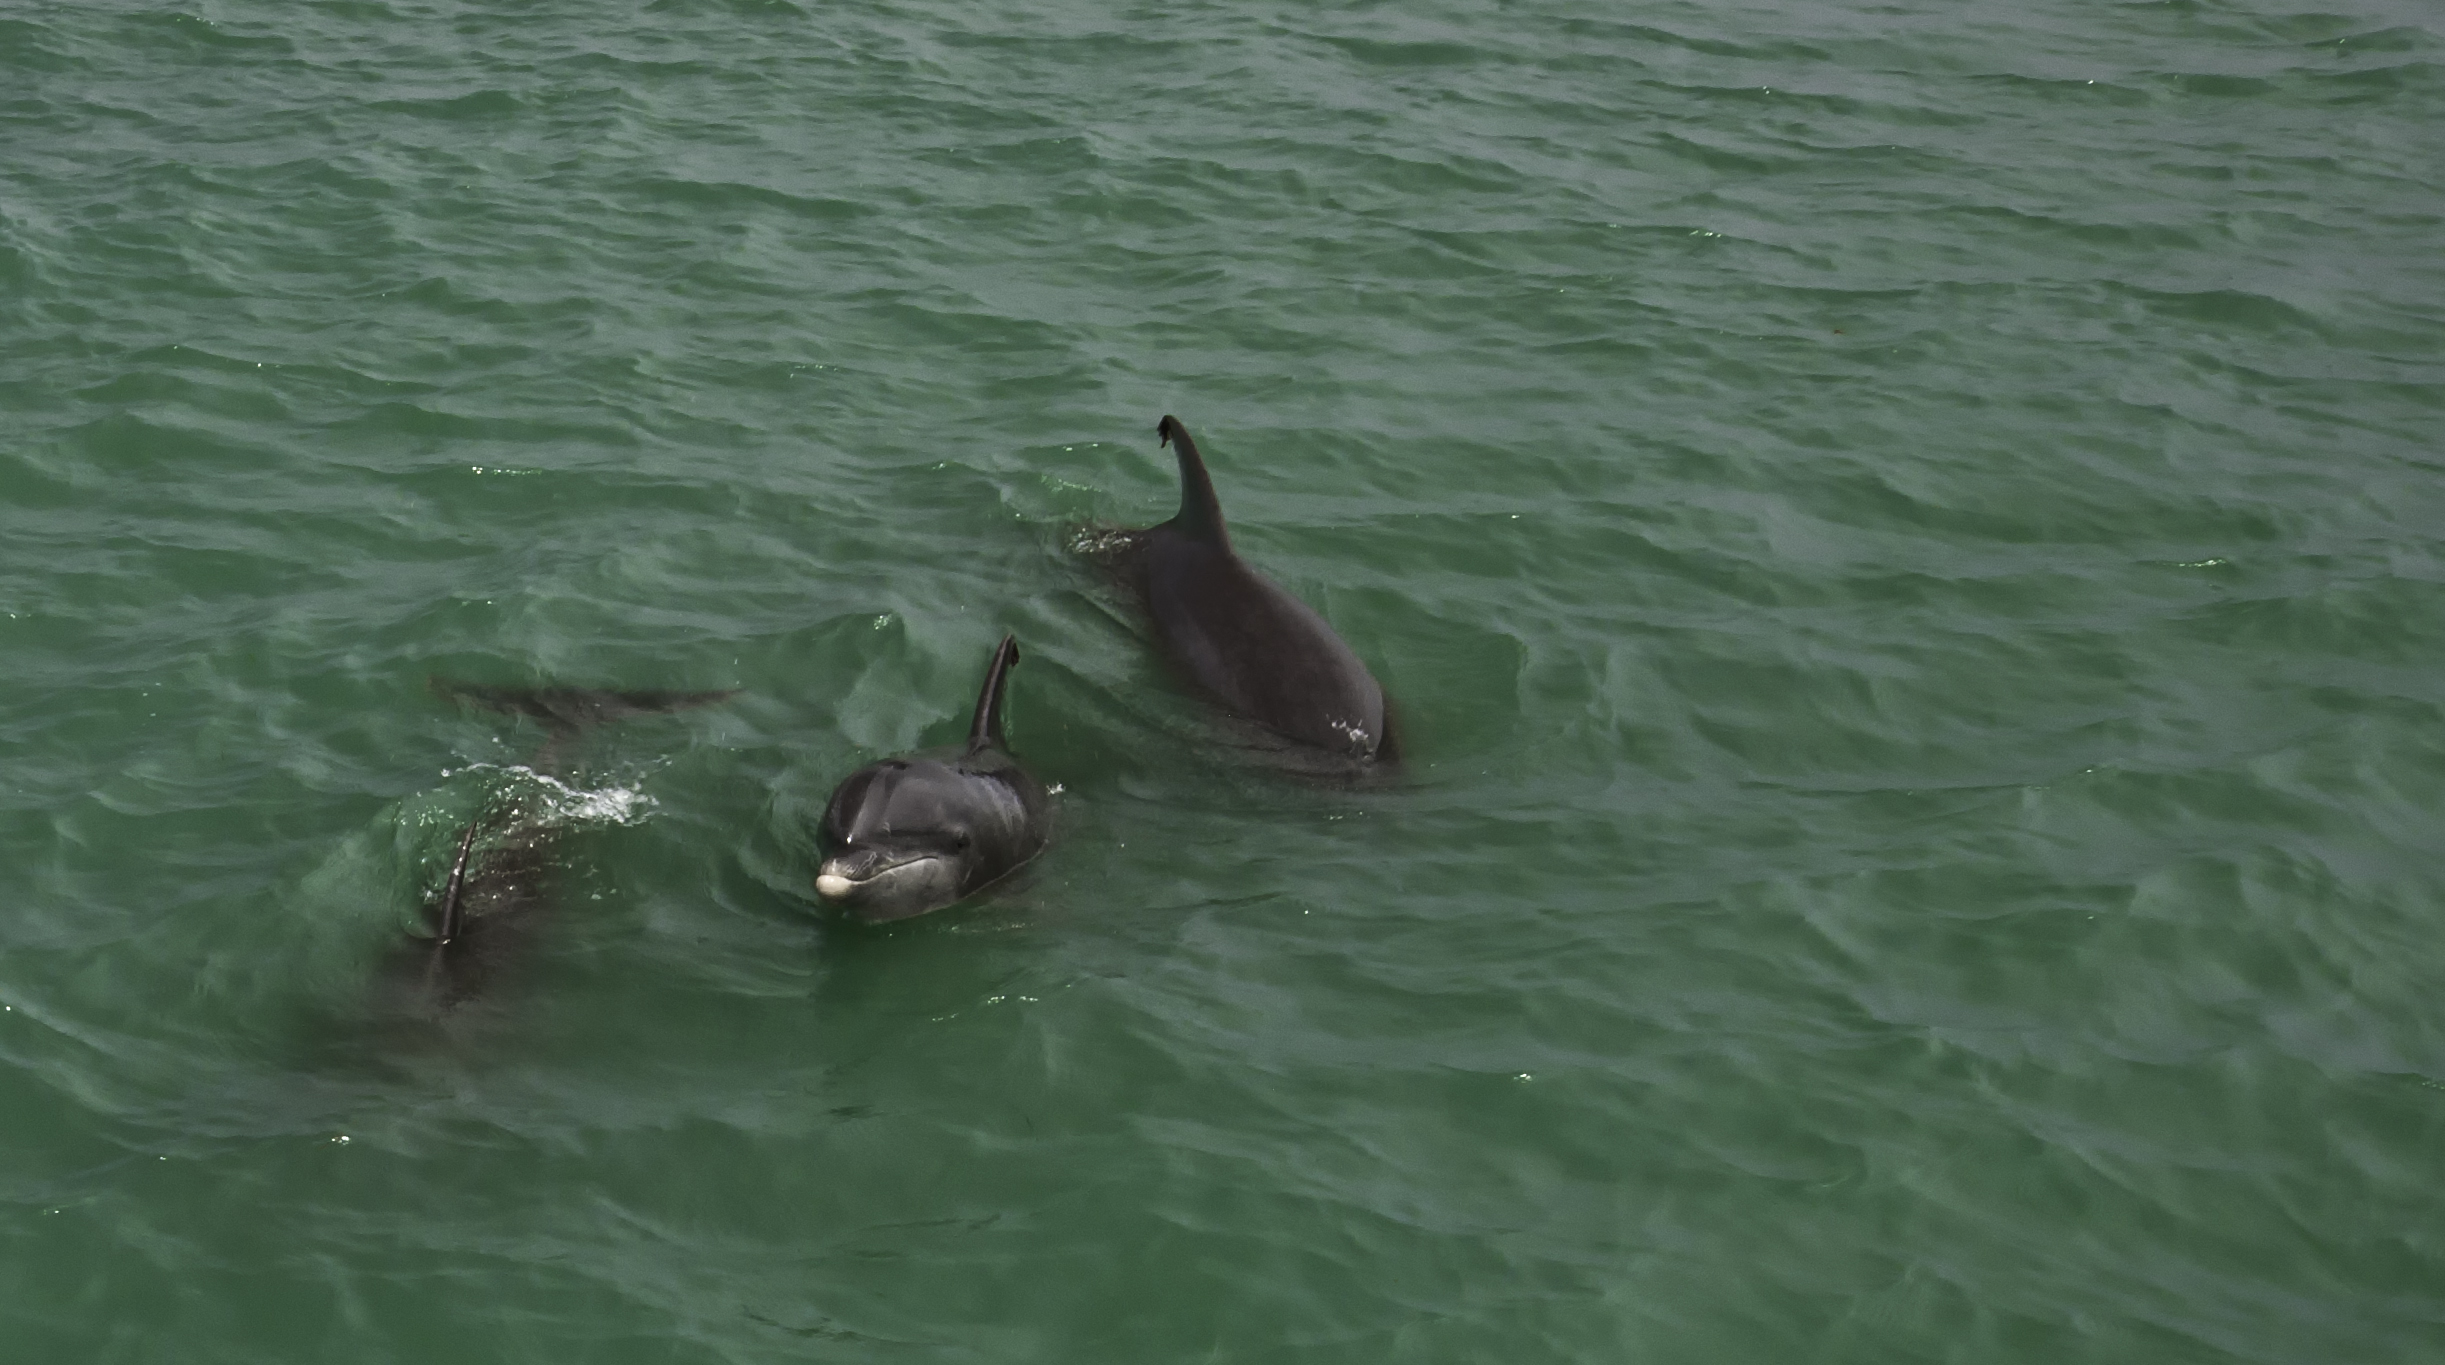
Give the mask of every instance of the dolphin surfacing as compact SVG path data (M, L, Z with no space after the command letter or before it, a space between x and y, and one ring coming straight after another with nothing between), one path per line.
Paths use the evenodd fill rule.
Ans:
M1006 635L996 647L979 694L965 745L948 750L889 758L861 768L839 783L825 810L818 833L825 856L814 884L820 897L871 923L906 918L954 904L999 882L1035 858L1049 842L1053 797L1008 751L1002 719L1008 674L1020 656L1014 637Z
M557 879L562 820L533 790L496 792L457 835L447 878L424 901L425 933L408 937L402 974L411 977L421 1010L447 1010L476 997L506 961L521 954L550 910ZM469 706L540 721L547 735L527 766L538 777L557 782L568 766L570 745L590 725L641 715L672 713L726 700L734 691L642 691L563 687L523 688L491 687L435 678L430 681L434 692Z
M1192 436L1175 416L1164 415L1156 432L1177 456L1181 486L1180 509L1171 520L1129 535L1117 558L1124 580L1135 589L1150 621L1159 651L1176 674L1227 712L1330 759L1361 763L1397 762L1398 745L1385 693L1370 671L1320 614L1244 561L1234 549L1207 470Z

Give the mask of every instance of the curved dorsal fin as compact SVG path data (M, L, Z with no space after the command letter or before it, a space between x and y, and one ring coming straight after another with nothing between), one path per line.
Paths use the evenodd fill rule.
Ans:
M1181 479L1181 507L1171 524L1181 532L1229 550L1229 538L1213 487L1195 443L1183 425L1174 416L1164 415L1158 423L1158 438L1173 447L1177 456Z
M480 819L468 824L463 834L445 887L444 896L436 917L434 940L437 947L449 945L460 936L465 922L464 896L469 856L481 823Z
M1003 700L1008 673L1020 658L1015 636L1006 634L996 648L978 698L966 751L972 754L989 745L1000 746L1005 743L1002 722Z

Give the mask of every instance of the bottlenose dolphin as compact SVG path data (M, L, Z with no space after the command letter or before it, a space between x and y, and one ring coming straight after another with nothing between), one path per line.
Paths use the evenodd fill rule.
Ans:
M825 857L815 881L817 893L870 923L905 918L949 905L996 883L1037 856L1046 845L1053 806L1049 793L1009 755L1001 723L1007 675L1020 656L1014 637L1005 635L993 654L964 746L933 753L889 758L861 768L836 787L821 820L820 837Z
M1157 425L1158 438L1176 452L1182 488L1179 512L1165 523L1125 534L1115 559L1125 581L1136 591L1147 613L1160 651L1177 674L1229 712L1279 737L1337 760L1395 762L1398 745L1386 699L1378 681L1319 613L1246 563L1234 550L1208 473L1193 439L1177 418L1165 414Z
M447 878L424 901L425 934L411 936L403 966L432 1005L446 1009L478 994L485 980L532 935L550 906L557 869L554 853L567 816L545 800L548 787L498 791L459 833ZM464 684L436 678L431 686L444 696L488 710L537 719L546 729L546 739L527 765L536 776L557 782L565 768L571 743L589 725L636 715L668 713L722 701L735 691L680 692L567 688L521 689Z

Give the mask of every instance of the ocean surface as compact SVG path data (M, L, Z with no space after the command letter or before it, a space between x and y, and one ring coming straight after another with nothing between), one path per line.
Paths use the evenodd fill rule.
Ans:
M2445 1354L2445 11L2432 0L1675 0L1259 4L0 0L0 1335L27 1362L230 1362L1589 1362L2438 1362ZM1081 541L1171 514L1167 411L1199 435L1243 553L1326 614L1397 697L1412 761L1391 783L1319 784L1250 761L1172 679ZM814 822L833 783L872 757L956 738L1001 633L1018 635L1011 746L1062 798L1059 840L1026 881L983 902L882 929L843 922L813 898ZM399 956L472 813L514 791L551 815L559 875L529 948L438 1017L394 1008ZM739 690L721 705L597 726L551 764L533 722L450 704L431 682Z

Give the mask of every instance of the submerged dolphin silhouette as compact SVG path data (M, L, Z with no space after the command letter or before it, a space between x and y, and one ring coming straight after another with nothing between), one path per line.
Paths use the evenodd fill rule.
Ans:
M1158 437L1176 452L1181 482L1180 511L1167 522L1126 534L1115 558L1124 579L1136 592L1150 620L1159 650L1178 675L1225 710L1294 743L1339 760L1397 762L1398 746L1387 701L1377 680L1320 614L1245 562L1234 550L1209 475L1193 438L1177 418L1165 414L1157 424Z
M460 832L448 876L422 907L428 933L409 937L415 977L432 1004L445 1009L473 997L502 962L530 937L549 906L557 869L554 854L563 827L531 792L497 792ZM473 685L435 678L433 690L458 702L541 721L548 735L527 765L539 777L559 779L572 741L589 725L638 715L671 713L724 700L736 691L645 691L554 687L527 689Z

